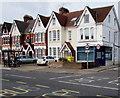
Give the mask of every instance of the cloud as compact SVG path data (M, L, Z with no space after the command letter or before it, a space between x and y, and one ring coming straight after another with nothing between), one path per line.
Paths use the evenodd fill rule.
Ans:
M46 0L43 2L43 0L42 1L42 2L4 2L0 3L0 11L2 10L2 12L1 11L0 13L2 13L2 18L1 20L0 18L0 23L3 23L4 21L13 22L14 19L19 20L23 20L22 16L23 17L26 14L28 14L34 17L35 19L38 13L39 14L46 16L50 16L52 11L54 11L58 12L60 7L63 7L61 6L68 8L70 12L73 11L83 10L86 5L90 6L91 8L100 7L104 6L115 5L115 9L117 10L116 12L118 12L118 7L118 2L104 2L100 3L96 2L87 2L83 1L79 2L81 1L77 2L61 2L63 1L59 2L46 2ZM60 0L55 0L58 1Z

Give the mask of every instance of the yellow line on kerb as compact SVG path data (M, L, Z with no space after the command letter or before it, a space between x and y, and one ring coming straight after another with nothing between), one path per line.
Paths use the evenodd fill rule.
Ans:
M7 79L2 79L2 77L0 80L7 81L11 81Z
M28 84L26 82L16 81L17 83L24 84Z
M111 98L113 97L104 96L100 95L96 95L96 96L104 98Z
M49 86L39 85L35 85L37 86L47 88L51 88Z

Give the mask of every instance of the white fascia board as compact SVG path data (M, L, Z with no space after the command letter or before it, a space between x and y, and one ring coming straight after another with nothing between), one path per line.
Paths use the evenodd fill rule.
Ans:
M48 29L52 19L54 13L53 11L48 22L46 27L46 31Z
M34 52L33 51L30 45L29 44L26 50L27 52L30 47L30 51Z
M13 26L11 30L11 36L15 36L17 35L13 35L13 31L16 24L16 29L18 30L19 34L16 36L20 36L21 34L19 30L15 21L13 22Z
M41 21L41 18L39 17L39 14L37 15L36 20L32 29L32 32L35 34L35 30L38 22L38 18L40 21L42 23L43 29L42 31L45 31L45 28L42 21ZM34 32L33 31L34 31Z
M46 30L50 28L49 27L51 23L53 16L54 15L55 19L59 22L55 14L54 14L54 10L51 15L48 23L46 27ZM60 23L59 24L61 27Z
M37 24L37 20L39 16L39 14L38 14L35 21L34 25L32 29L33 34L34 33L33 30L34 32Z

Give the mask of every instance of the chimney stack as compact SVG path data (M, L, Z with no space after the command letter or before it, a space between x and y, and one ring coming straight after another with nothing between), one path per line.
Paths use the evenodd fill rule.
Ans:
M69 10L66 8L62 7L60 8L59 9L59 14L64 14L69 13Z
M29 20L33 20L33 17L29 15L24 15L23 20L24 18L24 22L28 22Z

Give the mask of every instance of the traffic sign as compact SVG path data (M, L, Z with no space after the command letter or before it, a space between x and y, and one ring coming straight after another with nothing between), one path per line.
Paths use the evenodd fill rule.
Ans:
M87 43L85 47L86 50L89 50L90 47L88 43Z
M97 44L96 46L96 50L97 48L99 50L101 46L99 45L101 44Z

